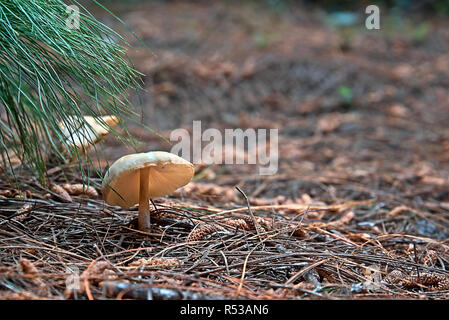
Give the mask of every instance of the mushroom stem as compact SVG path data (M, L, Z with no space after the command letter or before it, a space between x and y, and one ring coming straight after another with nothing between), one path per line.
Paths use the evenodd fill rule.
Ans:
M143 168L139 170L140 179L139 198L139 207L138 226L139 230L144 231L150 231L151 226L149 206L149 172L150 168L146 167L148 168Z

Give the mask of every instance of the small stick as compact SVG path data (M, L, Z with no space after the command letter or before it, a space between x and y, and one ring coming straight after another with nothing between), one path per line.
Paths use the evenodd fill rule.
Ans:
M154 201L152 201L154 200L150 198L150 200L155 209L156 212L158 209Z
M219 252L223 257L226 268L227 275L230 276L230 273L227 259L225 255L221 249Z
M249 212L253 221L254 226L256 230L257 236L258 234L259 241L262 241L262 239L259 232L258 223L252 211L249 200L247 196L240 188L241 187L236 186L236 189L242 194L246 201Z
M418 281L420 280L420 276L418 264L418 260L416 247L416 243L413 241L414 254L415 258L416 268L417 269Z

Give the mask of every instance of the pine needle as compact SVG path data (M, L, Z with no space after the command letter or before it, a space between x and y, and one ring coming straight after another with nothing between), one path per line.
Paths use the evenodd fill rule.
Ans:
M83 153L69 146L74 137L66 137L58 124L62 122L75 133L74 122L68 117L79 117L83 122L83 116L113 115L120 119L119 125L123 130L122 135L104 123L107 128L124 143L135 145L136 142L123 125L125 120L137 121L136 113L131 108L127 96L129 89L140 90L141 84L138 80L139 73L126 56L126 42L119 34L97 20L76 1L71 2L80 8L80 21L78 30L69 28L65 24L70 15L66 11L66 4L59 0L8 0L0 2L0 115L0 156L3 167L14 173L12 158L17 157L23 166L32 170L44 181L50 157L60 163L71 161L84 162ZM82 170L82 175L87 174Z

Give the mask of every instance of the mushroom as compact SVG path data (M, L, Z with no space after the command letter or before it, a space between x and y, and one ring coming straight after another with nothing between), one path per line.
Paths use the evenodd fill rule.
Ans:
M69 147L75 148L82 152L100 140L105 135L109 132L107 125L111 127L115 126L118 122L118 118L116 116L102 116L100 121L98 118L90 116L84 116L84 121L80 118L70 116L68 120L69 126L67 126L64 122L60 122L59 125ZM73 127L75 127L76 131L73 131Z
M150 225L149 198L159 197L170 194L180 187L185 185L190 182L194 174L194 166L186 160L176 155L166 152L156 151L154 152L132 154L124 156L119 159L112 164L105 174L103 182L103 198L109 205L117 205L125 209L130 207L135 204L139 203L139 209L138 224L139 230L146 231L150 231Z

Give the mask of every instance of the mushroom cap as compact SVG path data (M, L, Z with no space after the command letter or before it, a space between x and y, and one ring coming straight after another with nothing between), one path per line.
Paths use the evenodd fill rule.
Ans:
M74 132L72 128L68 128L63 121L58 124L64 136L66 137L67 141L66 141L69 146L78 148L79 149L87 148L98 141L102 136L106 135L109 131L104 122L111 127L118 123L117 117L113 116L102 116L101 119L94 117L90 116L84 116L84 121L90 125L86 125L79 117L75 117L71 116L68 120L71 127L75 127L77 128Z
M124 208L128 208L135 204L139 203L140 179L140 174L139 170L143 168L149 168L149 198L155 197L159 197L170 194L180 187L185 185L190 182L194 174L194 166L186 160L174 154L160 151L127 155L120 158L112 164L106 173L103 182L103 198L109 205L118 205Z

